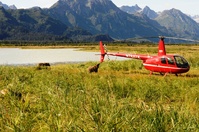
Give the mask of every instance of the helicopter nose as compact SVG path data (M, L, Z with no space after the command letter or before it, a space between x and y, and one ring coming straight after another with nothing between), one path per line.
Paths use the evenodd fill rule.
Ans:
M190 70L190 66L188 62L187 67L186 69L188 70L186 72Z

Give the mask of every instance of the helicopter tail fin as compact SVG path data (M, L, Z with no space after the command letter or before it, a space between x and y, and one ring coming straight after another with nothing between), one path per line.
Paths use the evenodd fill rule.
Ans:
M102 41L100 41L100 50L101 54L100 61L101 64L104 60L106 52L105 51L104 46Z

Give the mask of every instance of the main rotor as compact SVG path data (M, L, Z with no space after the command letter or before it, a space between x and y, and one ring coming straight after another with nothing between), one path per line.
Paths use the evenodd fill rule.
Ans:
M195 42L199 43L199 40L190 39L184 38L173 37L165 36L151 36L147 37L141 37L129 38L124 41L128 41L139 40L148 39L152 39L159 38L161 40L167 39L180 40L184 41Z

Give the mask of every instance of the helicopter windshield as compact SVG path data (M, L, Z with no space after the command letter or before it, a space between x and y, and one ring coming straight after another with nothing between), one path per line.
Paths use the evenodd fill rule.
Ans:
M176 63L177 67L184 68L188 68L189 66L188 62L182 57L180 56L174 56Z

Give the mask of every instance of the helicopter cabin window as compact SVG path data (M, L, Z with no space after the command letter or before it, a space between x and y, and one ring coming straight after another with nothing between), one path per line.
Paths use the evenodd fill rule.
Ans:
M167 64L166 59L167 58L161 58L161 63L163 64Z
M168 57L167 60L168 58L168 64L174 65L174 60L172 58Z

